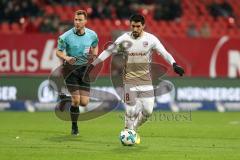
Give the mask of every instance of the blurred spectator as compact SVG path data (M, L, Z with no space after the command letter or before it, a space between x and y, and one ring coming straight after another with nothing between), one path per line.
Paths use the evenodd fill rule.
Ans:
M180 2L182 1L178 0L155 0L158 2L156 6L154 11L153 18L156 20L175 20L177 18L181 17L182 13L181 3Z
M114 5L112 5L110 0L108 1L105 0L105 4L101 3L102 7L102 18L112 18L112 12L113 8L112 10L113 6Z
M199 33L197 29L196 28L195 24L194 23L190 23L188 26L187 31L187 36L190 37L199 37Z
M61 34L65 32L73 27L73 24L70 22L60 22L60 24L58 28L58 33Z
M98 5L95 3L93 3L91 7L92 9L92 11L90 15L90 18L99 18L100 17L100 13L98 9Z
M122 19L127 19L133 14L136 12L127 0L122 0L124 1L118 1L116 8L116 12L117 18Z
M216 17L221 16L227 17L235 15L233 13L233 10L231 6L227 1L228 0L225 0L221 2L220 2L216 0L212 2L208 7L208 9L211 15L216 18Z
M99 18L103 19L107 18L111 19L112 18L111 7L112 7L110 3L110 1L105 1L105 4L101 3L103 2L93 3L91 7L92 7L92 13L90 14L90 18Z
M148 5L154 4L155 0L139 0L134 3L139 3L143 4Z
M168 18L168 14L166 14L166 12L161 4L158 4L155 8L153 16L154 20L159 20L170 19Z
M34 17L43 15L42 14L42 12L39 8L36 3L37 0L25 0L20 2L23 2L20 4L20 8L22 9L20 9L22 13L22 16L28 17L30 16Z
M44 0L44 3L50 5L56 5L60 4L65 5L80 5L81 4L81 0Z
M3 22L4 16L4 10L3 1L0 1L0 23Z
M184 30L187 28L186 34L190 37L211 37L210 18L212 22L212 17L205 17L205 10L201 7L211 2L207 7L210 14L217 19L214 23L226 23L228 28L240 27L240 20L237 16L237 11L235 15L233 9L228 0L198 0L203 4L199 5L192 3L191 6L186 5L187 3L181 0L119 0L121 1L113 0L26 0L22 1L18 0L0 0L0 23L6 22L9 23L19 23L25 26L25 33L33 33L37 32L52 33L62 33L72 27L72 19L69 19L69 13L66 12L65 16L61 17L62 21L52 15L52 17L36 18L34 17L43 17L44 15L42 11L46 9L45 5L51 5L50 9L54 12L55 10L55 5L68 5L75 6L71 8L73 11L77 8L87 9L90 18L111 19L128 19L133 14L139 11L150 18L150 15L153 15L153 19L168 21L179 20L183 13L182 6L189 6L186 8L185 20L187 14L194 14L191 17L193 21L194 16L201 15L201 20L206 20L206 23L201 26L198 31L193 23L191 23L186 27L184 22ZM194 7L197 11L196 15L191 11L189 7ZM39 21L39 19L43 19L40 25ZM222 18L218 16L226 17L228 18ZM12 24L9 24L11 30ZM71 7L65 7L68 9Z
M1 10L0 14L1 16L1 21L6 21L11 23L16 22L18 22L21 17L39 16L43 14L36 4L36 0L23 0L25 1L13 0L9 1L5 0L6 1L1 1Z
M232 7L231 6L227 1L228 0L224 0L222 4L221 2L221 5L220 5L224 12L224 16L234 16Z
M35 33L39 32L39 29L37 24L35 22L34 24L35 18L34 17L30 17L26 25L25 29L25 33Z
M170 18L173 19L175 19L181 17L182 13L181 1L179 0L171 0L169 6L170 13L168 14L170 14Z
M211 30L209 25L207 24L209 23L204 23L202 27L201 26L199 33L200 31L200 36L205 38L209 38L211 35Z
M11 23L16 22L20 19L22 13L21 13L20 9L20 5L16 3L18 2L15 1L8 1L3 4L4 5L3 10L3 21L7 21Z
M60 22L58 18L59 17L54 16L50 17L47 16L43 18L43 22L41 23L39 27L39 31L43 33L57 33L58 31L59 26Z

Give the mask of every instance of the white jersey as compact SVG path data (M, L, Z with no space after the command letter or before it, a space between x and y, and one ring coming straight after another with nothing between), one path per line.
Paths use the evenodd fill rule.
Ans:
M124 68L123 66L124 73L123 78L123 82L129 84L150 84L152 83L151 76L151 72L150 74L151 68L152 54L153 50L156 50L168 63L172 65L175 61L173 58L167 51L158 39L158 38L151 34L146 32L143 32L142 36L135 39L131 36L131 32L127 32L118 38L115 42L116 46L122 45L124 49L125 61ZM107 57L111 55L112 53L108 51L103 51L99 56L98 58L102 61L104 61Z

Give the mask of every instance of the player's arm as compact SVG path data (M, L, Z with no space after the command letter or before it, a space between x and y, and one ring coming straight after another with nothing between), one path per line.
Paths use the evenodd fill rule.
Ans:
M74 64L76 62L76 58L68 56L64 53L65 47L66 49L66 44L62 38L59 38L58 41L58 48L56 52L57 57L58 57L64 61L65 61L70 64Z
M100 54L92 63L93 66L95 66L100 63L107 59L107 58L111 56L112 52L108 50L104 50L104 51L100 53Z
M119 49L119 45L121 44L121 40L119 37L115 42L108 46L108 48L101 52L99 56L92 62L93 67L102 62L112 55L113 53L117 53Z
M85 73L85 75L88 75L93 69L97 64L101 63L109 57L110 57L113 52L114 52L112 47L113 47L117 45L113 44L109 46L106 50L102 51L98 57L89 65Z
M89 75L92 70L93 70L96 65L102 62L106 59L111 55L111 52L107 50L104 50L93 62L89 65L88 66L85 73L84 72L83 81L88 82L90 82ZM97 76L97 75L94 76L96 77L92 80L90 81L95 81L95 79ZM99 73L95 73L97 74Z
M171 54L167 51L160 41L156 38L155 39L155 49L157 50L158 54L162 56L170 65L172 65L174 71L181 76L184 74L184 70L181 66L177 65L176 61L174 59Z
M97 57L99 49L98 44L99 40L97 35L94 31L94 33L92 37L92 42L90 50L89 61L90 63L94 61Z
M97 64L101 63L109 57L114 53L116 53L118 49L118 45L120 44L121 38L119 37L114 43L108 46L108 48L101 52L99 56L89 65L85 73L85 75L88 75L93 69Z
M114 53L117 53L119 49L119 47L123 40L123 36L121 36L117 38L115 42L110 44L107 48L108 49L106 49L100 53L100 54L91 64L91 68L92 68L98 64L101 63L109 57Z
M94 46L92 46L91 49L91 55L92 55L91 59L94 60L97 58L98 52L99 48L98 50L98 45Z

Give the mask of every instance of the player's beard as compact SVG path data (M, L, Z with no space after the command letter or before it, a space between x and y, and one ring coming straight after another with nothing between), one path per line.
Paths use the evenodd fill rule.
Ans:
M81 26L77 25L75 25L75 29L78 31L79 31L83 28Z
M80 26L75 26L76 32L79 34L81 34L81 30L85 28Z
M134 32L133 30L132 35L136 40L140 35L140 33L135 31Z

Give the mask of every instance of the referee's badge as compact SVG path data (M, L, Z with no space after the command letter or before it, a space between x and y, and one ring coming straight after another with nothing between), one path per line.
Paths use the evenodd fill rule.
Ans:
M144 47L147 47L148 46L148 42L146 41L144 41L143 44Z
M90 49L90 47L85 47L84 53L89 53Z

